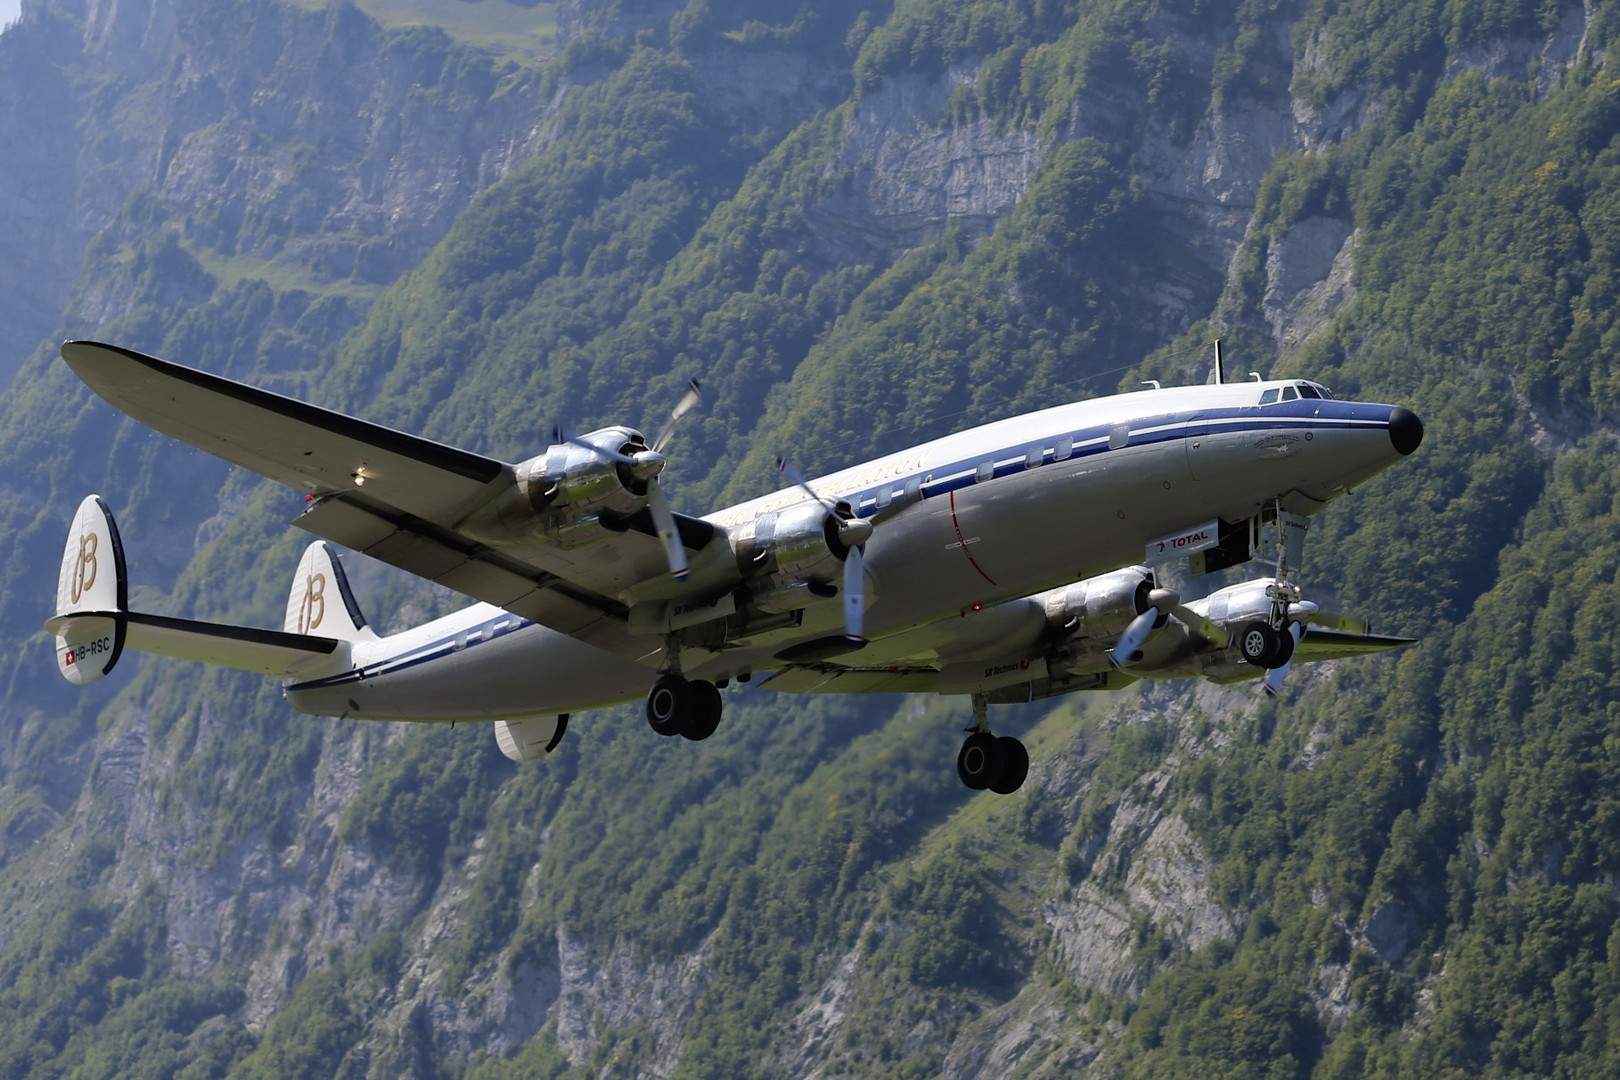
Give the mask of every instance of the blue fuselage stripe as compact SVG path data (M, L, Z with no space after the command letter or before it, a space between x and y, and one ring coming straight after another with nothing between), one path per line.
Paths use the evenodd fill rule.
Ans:
M901 496L915 482L921 498L937 497L966 487L1063 461L1073 461L1119 449L1137 448L1186 438L1190 424L1197 423L1199 436L1288 428L1387 429L1389 407L1329 400L1306 399L1276 405L1205 409L1129 421L1129 438L1118 447L1110 447L1110 436L1126 423L1097 426L1070 433L1048 434L1042 438L901 477L847 498L862 518L879 512L878 495L886 490L892 498ZM508 614L371 664L318 680L288 686L289 691L326 689L396 674L494 640L533 623ZM1072 440L1072 451L1063 459L1056 458L1055 443ZM980 480L978 470L985 461L993 462L990 477ZM1038 446L1042 449L1039 464L1029 464L1027 454ZM1369 409L1383 409L1384 416L1367 415Z

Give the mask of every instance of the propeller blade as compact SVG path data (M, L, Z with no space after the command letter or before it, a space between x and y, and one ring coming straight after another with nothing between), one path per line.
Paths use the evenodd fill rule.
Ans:
M863 645L867 642L864 633L865 584L863 547L856 546L849 549L844 565L843 594L845 625L845 638L852 644Z
M695 380L689 380L687 389L660 430L651 447L656 452L661 452L672 437L678 424L696 405L700 396L700 384Z
M664 546L671 575L678 581L684 581L690 576L686 555L673 514L660 488L655 484L650 487L647 505L660 541Z
M786 457L778 456L777 463L780 472L792 483L800 488L814 500L820 504L836 517L840 516L836 505L825 499L814 490L800 471Z
M1230 643L1231 635L1222 625L1199 615L1187 606L1179 604L1171 608L1171 613L1190 629L1204 638L1217 648L1226 648Z
M1110 662L1115 668L1122 669L1133 660L1162 614L1157 608L1149 607L1146 611L1136 617L1119 637L1109 655Z
M1264 689L1266 694L1273 697L1278 696L1291 668L1293 656L1280 667L1268 671L1264 680ZM1301 623L1291 622L1289 626L1289 632L1292 636L1296 647L1301 639L1303 633Z

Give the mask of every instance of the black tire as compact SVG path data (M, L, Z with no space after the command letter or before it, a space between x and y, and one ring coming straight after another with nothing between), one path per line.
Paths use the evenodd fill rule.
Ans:
M1001 763L989 787L993 792L1003 795L1012 794L1021 788L1027 776L1029 764L1028 751L1019 739L1004 735L996 740Z
M1240 655L1245 662L1255 666L1264 668L1268 667L1267 661L1274 651L1275 634L1267 623L1252 620L1239 626L1236 636Z
M1252 621L1239 628L1238 636L1239 650L1242 657L1247 663L1268 670L1275 670L1287 664L1293 655L1295 642L1292 633L1286 629L1278 630L1261 621Z
M996 737L986 732L974 732L965 740L959 753L957 765L959 777L964 785L973 790L983 790L989 787L1002 769L1002 753Z
M689 683L690 693L690 710L680 732L685 739L696 742L706 739L716 731L722 715L723 705L721 694L715 685L706 681L696 680Z
M659 736L672 737L681 734L692 709L693 695L692 684L678 676L665 674L659 677L648 693L646 705L646 714L649 725Z
M1294 654L1296 642L1293 633L1286 626L1283 630L1274 632L1277 639L1276 648L1270 662L1266 666L1268 670L1281 668L1289 662Z

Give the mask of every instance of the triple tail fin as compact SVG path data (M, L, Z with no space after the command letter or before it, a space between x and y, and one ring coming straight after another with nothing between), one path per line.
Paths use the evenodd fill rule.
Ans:
M121 616L128 610L128 590L124 552L111 512L98 495L92 494L81 501L70 528L59 573L55 615L46 625L56 636L56 658L61 675L74 685L86 685L100 679L112 670L122 653L127 637L127 624Z
M111 672L126 647L140 651L256 672L284 679L313 677L348 668L350 643L376 637L364 624L333 554L320 542L306 551L293 593L305 605L304 619L313 624L300 632L273 631L130 611L124 552L112 514L100 496L90 494L81 503L70 528L59 575L55 613L44 626L55 638L58 669L70 683L87 686ZM288 620L297 618L293 601L289 601Z
M355 599L334 548L327 541L316 541L306 548L294 576L284 616L283 631L303 635L318 634L345 641L376 640L376 633L370 629Z

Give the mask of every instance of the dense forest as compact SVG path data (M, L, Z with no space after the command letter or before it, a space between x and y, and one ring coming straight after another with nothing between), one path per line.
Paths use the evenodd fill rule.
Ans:
M577 0L555 6L480 0L445 30L400 25L397 9L189 0L174 6L179 41L205 43L239 25L291 43L250 75L312 117L362 51L405 87L408 115L522 116L521 154L479 171L437 231L382 237L382 212L323 222L308 191L338 190L340 137L249 141L285 187L251 193L175 180L227 127L201 101L108 56L95 11L42 2L0 38L0 83L36 77L94 111L117 100L118 138L82 136L80 162L159 162L93 221L59 325L23 360L0 405L0 610L13 646L0 662L0 1075L23 1077L1142 1077L1586 1076L1620 1066L1620 82L1606 66L1620 4L1547 0L831 0ZM787 697L735 686L721 731L701 746L665 744L628 708L580 718L552 761L514 769L483 728L337 723L293 715L274 687L248 677L147 659L82 694L56 684L43 622L66 521L83 493L100 489L119 515L140 602L176 614L276 626L299 547L298 497L118 420L55 359L54 341L77 335L117 342L514 461L540 450L552 425L655 424L691 377L707 392L671 451L670 495L689 514L771 489L780 452L815 471L1055 400L1206 378L1215 336L1243 370L1311 377L1347 397L1407 403L1428 425L1422 450L1312 523L1305 586L1419 646L1300 673L1275 702L1243 688L1167 686L1006 709L1033 756L1029 783L1006 800L968 794L953 779L962 699ZM350 558L364 606L395 628L459 601ZM332 59L307 87L281 70L293 55ZM541 53L474 22L495 10ZM221 98L257 102L250 79Z

